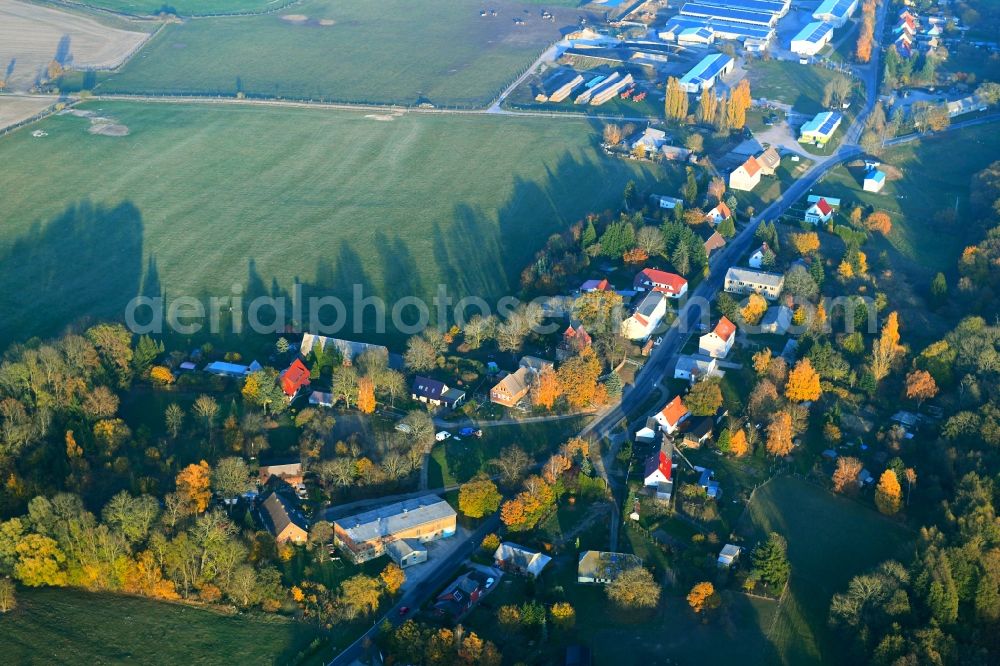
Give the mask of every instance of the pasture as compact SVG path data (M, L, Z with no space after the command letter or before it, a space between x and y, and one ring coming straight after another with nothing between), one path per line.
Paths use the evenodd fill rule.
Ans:
M795 61L773 60L767 61L755 60L747 69L753 99L765 98L769 100L790 104L796 112L811 115L826 109L822 104L824 88L827 82L835 76L836 72L818 66L802 65Z
M378 2L337 3L330 0L308 0L280 12L262 16L201 19L169 26L119 73L110 76L98 87L101 92L234 94L348 102L415 104L424 102L440 106L484 106L536 59L543 49L561 37L560 28L576 21L576 12L557 12L557 22L541 21L539 6L501 0L492 4L499 12L497 17L480 17L480 5L453 0L429 0L419 3L397 0ZM513 17L524 17L525 26L514 25Z
M27 664L110 663L145 663L209 665L294 663L299 652L311 654L310 645L315 635L308 625L277 616L231 616L200 608L133 597L85 592L69 589L22 589L18 593L18 609L0 617L0 632L7 663Z
M169 8L176 14L183 17L225 14L244 14L267 11L293 3L289 0L128 0L87 0L87 4L115 12L138 16L156 15L164 8Z
M86 15L13 0L0 0L0 68L0 77L6 80L8 89L18 91L27 90L44 76L48 64L54 60L66 67L115 67L121 64L126 56L150 36L137 25L128 30L109 26Z
M773 657L761 660L765 663L805 664L836 664L842 662L834 637L830 635L827 622L829 604L833 594L844 589L850 578L890 558L905 559L912 555L909 545L913 537L906 529L864 505L832 494L825 490L793 477L779 477L756 489L738 531L752 541L764 537L768 532L776 531L787 539L792 571L789 589L767 633Z
M353 284L390 302L407 295L430 297L441 283L454 298L474 294L487 298L517 292L521 270L551 234L581 219L586 213L617 207L625 184L633 178L642 192L653 188L660 171L654 166L606 158L598 147L600 130L584 120L409 113L389 117L359 112L226 105L91 103L80 106L129 129L127 137L91 134L92 121L72 114L55 115L33 126L49 134L37 139L23 129L0 139L0 155L7 176L0 181L0 263L0 346L33 335L54 335L69 323L87 316L122 319L125 303L137 293L227 297L236 284L248 295L287 290L297 281L310 293L334 294L350 302ZM387 339L366 327L361 337Z

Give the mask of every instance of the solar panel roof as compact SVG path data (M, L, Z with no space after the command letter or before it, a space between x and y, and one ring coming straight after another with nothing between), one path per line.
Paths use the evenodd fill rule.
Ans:
M733 9L725 7L712 6L695 3L686 3L681 10L681 14L711 17L768 26L772 25L776 18L775 13Z

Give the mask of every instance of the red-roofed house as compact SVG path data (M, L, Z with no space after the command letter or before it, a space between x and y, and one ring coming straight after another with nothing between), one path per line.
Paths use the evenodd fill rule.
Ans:
M730 209L723 201L706 213L706 219L713 225L718 225L723 221L731 217L732 213Z
M729 188L742 191L752 191L759 183L761 178L762 172L761 166L755 157L751 156L746 161L730 174L729 179Z
M806 210L804 218L805 221L813 224L817 224L829 222L833 215L834 210L824 197L820 199Z
M688 284L687 280L680 275L646 267L634 277L633 288L639 291L658 291L671 298L679 298L687 292Z
M644 470L644 486L653 489L658 499L669 500L672 493L672 458L673 446L671 440L664 440L659 451L647 459Z
M723 316L717 324L714 330L699 337L699 353L714 358L725 358L731 349L735 340L736 326L727 317Z
M613 291L613 287L606 278L600 280L592 279L584 282L578 290L582 293L590 293L600 291Z
M557 360L562 361L578 353L592 344L592 339L581 323L576 326L571 325L564 331L562 339L556 350L556 356Z
M292 400L300 389L310 384L310 372L301 359L296 358L294 362L280 374L280 381L283 392Z
M646 460L644 481L646 486L655 486L663 482L670 481L672 477L672 462L669 449L673 448L666 444L655 454Z
M665 433L672 434L676 431L680 423L686 419L690 414L679 395L673 398L665 407L654 416L655 419Z

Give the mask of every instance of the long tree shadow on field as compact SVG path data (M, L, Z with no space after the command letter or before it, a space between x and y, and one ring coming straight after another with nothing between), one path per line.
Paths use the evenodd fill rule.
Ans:
M84 200L69 206L60 214L46 222L39 222L0 254L0 348L15 340L24 340L34 335L55 335L70 324L82 324L101 318L121 321L128 301L138 294L143 272L143 224L141 212L131 201L125 200L115 205L97 204Z

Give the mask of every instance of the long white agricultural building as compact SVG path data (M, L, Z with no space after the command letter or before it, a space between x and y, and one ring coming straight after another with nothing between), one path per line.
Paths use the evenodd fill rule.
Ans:
M808 24L791 40L790 47L792 52L802 56L814 56L827 44L831 41L834 28L832 24L824 22L815 21Z

